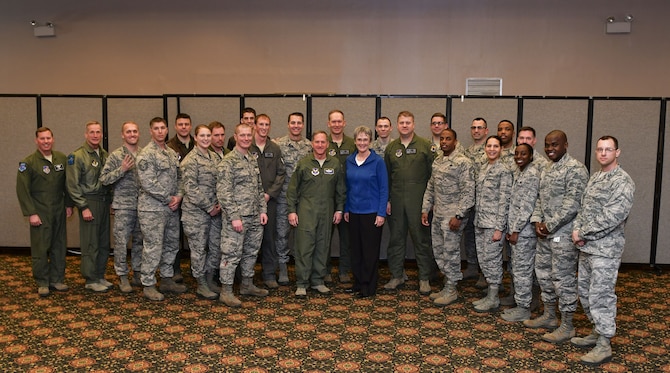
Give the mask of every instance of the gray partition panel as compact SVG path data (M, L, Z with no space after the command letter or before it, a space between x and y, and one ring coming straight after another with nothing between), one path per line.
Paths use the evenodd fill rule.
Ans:
M511 121L516 124L518 100L514 98L462 98L452 98L452 111L451 126L458 134L459 141L465 147L472 145L472 139L470 135L470 127L474 118L480 117L486 119L489 130L489 135L495 135L497 132L497 125L499 121L506 119Z
M316 97L312 99L312 127L313 131L322 130L329 132L327 127L328 119L328 113L332 110L340 110L344 113L346 124L345 133L349 136L353 136L353 131L356 127L364 125L374 129L376 106L376 98L372 97Z
M3 207L3 214L0 214L0 236L2 240L0 246L7 247L30 247L28 220L23 215L17 199L16 191L16 176L18 172L18 164L23 158L36 151L35 134L37 120L36 113L36 97L2 97L0 101L0 112L2 112L2 127L13 131L11 135L2 137L3 144L0 148L0 169L7 171L0 184L0 203ZM58 138L55 138L54 148L58 150L59 146Z
M664 142L664 146L665 150L663 158L663 169L662 178L663 186L662 191L666 192L661 194L660 204L659 225L657 246L656 259L656 263L661 264L670 264L670 231L667 227L667 224L670 220L670 188L666 187L670 184L670 104L666 109L665 135Z
M85 124L93 119L102 123L102 98L92 97L43 97L42 103L43 124L53 129L57 143L55 148L67 154L75 150L84 143ZM79 247L79 228L78 212L75 208L75 212L67 222L67 241L68 247Z
M110 152L124 144L121 137L121 129L124 122L132 121L139 125L140 137L139 143L143 146L151 140L149 129L149 123L152 118L157 117L162 117L163 113L163 99L162 98L109 98L107 101L108 110L107 114L108 126L108 145Z
M594 105L593 146L594 152L597 139L604 135L612 135L618 139L621 152L619 160L620 165L632 177L636 184L635 201L626 226L626 244L622 259L625 263L648 263L650 255L655 177L659 113L660 101L606 100L597 100ZM594 156L591 171L600 169Z
M295 112L299 112L306 116L307 101L300 97L245 97L245 106L254 108L258 114L265 114L269 116L271 120L271 127L270 138L276 138L288 135L288 114Z
M523 107L523 125L533 127L536 131L537 140L536 147L536 151L546 157L543 149L545 136L552 130L559 129L565 132L568 138L568 152L579 161L584 162L585 158L586 139L588 116L588 100L532 99L525 99Z
M235 97L182 97L180 100L180 109L182 113L186 113L191 116L193 129L200 124L208 124L214 121L220 121L226 128L226 138L233 135L234 131L234 127L239 121L239 98ZM170 130L170 137L174 136L175 129L174 128L176 114L167 119Z
M389 98L382 98L381 109L382 116L390 117L393 128L392 138L398 138L397 126L397 117L400 111L409 111L414 115L415 129L415 133L422 137L430 140L431 136L430 125L432 114L439 112L446 115L446 98Z

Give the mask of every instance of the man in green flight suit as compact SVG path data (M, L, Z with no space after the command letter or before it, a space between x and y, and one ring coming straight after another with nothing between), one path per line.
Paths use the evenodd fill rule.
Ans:
M432 164L436 154L433 150L430 142L414 133L414 115L407 111L403 111L398 114L397 125L400 137L389 144L385 151L384 156L388 171L390 196L387 210L389 227L391 233L388 250L388 263L392 278L383 288L393 290L404 283L403 271L406 249L406 238L409 231L414 246L419 275L419 292L426 295L431 291L429 280L436 267L431 246L430 228L422 225L421 220L421 209L424 193L432 171Z
M19 163L16 186L17 195L23 215L29 217L32 264L33 276L38 284L38 294L43 297L48 296L51 288L60 291L65 291L70 288L64 283L66 250L66 217L73 215L72 202L67 193L65 184L66 180L66 158L64 154L53 150L53 133L48 127L40 127L36 132L35 142L38 149Z
M113 284L104 278L110 250L110 205L111 201L110 188L101 184L100 175L108 156L107 151L101 147L102 135L102 125L96 121L90 121L86 125L84 144L68 156L66 173L67 177L67 189L75 205L79 209L80 222L81 272L86 281L85 288L97 292L107 291Z
M306 295L306 287L311 284L312 288L322 294L329 294L331 290L324 285L324 281L333 225L340 223L346 197L346 187L343 168L337 159L327 154L328 142L326 133L322 131L316 131L313 136L312 141L313 153L306 156L299 161L289 183L287 192L288 214L289 224L296 228L295 241L295 268L297 288L295 295L299 297Z

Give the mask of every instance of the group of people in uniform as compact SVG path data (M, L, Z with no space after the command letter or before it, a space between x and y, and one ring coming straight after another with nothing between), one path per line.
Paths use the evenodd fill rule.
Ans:
M110 205L114 216L114 269L119 278L119 290L127 294L140 285L147 300L162 301L166 292L186 293L179 265L180 247L189 245L192 276L197 280L197 296L218 300L233 308L242 304L233 291L234 280L240 279L239 294L262 297L282 285L289 285L289 233L294 232L296 297L305 297L309 288L324 295L331 292L330 242L335 227L339 236L339 281L354 284L345 290L360 297L374 296L377 290L379 253L383 226L389 226L388 266L392 277L382 288L392 292L407 281L404 269L407 235L412 239L418 270L419 292L441 307L459 300L458 281L479 276L477 285L486 289L486 296L473 302L475 312L496 312L501 304L516 305L502 312L501 319L551 331L541 337L551 343L570 341L577 346L594 348L582 357L583 362L597 365L612 358L610 340L615 333L616 297L614 289L625 241L624 227L633 202L635 184L618 163L620 152L617 138L603 135L597 142L595 156L601 168L590 176L585 166L568 154L567 134L556 129L545 136L545 158L535 151L535 129L520 127L515 147L513 122L506 120L499 122L496 135L489 136L486 120L475 117L470 128L473 144L465 149L441 112L431 116L431 139L415 135L414 115L406 110L397 114L398 139L391 139L393 125L387 116L376 120L376 140L370 127L356 127L353 138L345 135L346 119L340 109L328 113L328 131L314 131L311 141L303 137L304 115L298 112L288 115L288 135L270 139L271 118L246 107L225 148L225 126L219 122L196 126L191 136L191 117L182 113L175 120L176 135L168 140L168 122L159 116L149 121L151 139L145 147L139 146L140 128L134 121L122 124L122 146L110 153L102 148L103 126L95 120L86 124L84 145L67 156L53 149L54 135L46 126L36 130L36 151L18 163L17 194L23 214L29 218L33 272L40 297L70 288L64 282L66 246L65 222L76 207L79 212L82 274L86 289L103 293L114 285L104 277L110 250ZM572 320L579 299L593 329L589 335L576 338ZM505 253L513 285L508 298L500 300ZM254 267L260 252L264 288L254 285ZM537 288L545 309L539 317L530 319ZM433 293L429 282L442 272L445 286ZM467 268L461 272L461 244L465 247ZM126 259L130 247L130 267Z

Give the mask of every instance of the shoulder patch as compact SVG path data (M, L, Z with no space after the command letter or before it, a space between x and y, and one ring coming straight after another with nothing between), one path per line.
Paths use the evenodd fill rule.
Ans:
M68 165L74 165L74 156L75 155L71 154L69 156L68 154L67 161Z
M26 162L20 162L19 165L18 170L19 172L23 172L27 169L27 165Z

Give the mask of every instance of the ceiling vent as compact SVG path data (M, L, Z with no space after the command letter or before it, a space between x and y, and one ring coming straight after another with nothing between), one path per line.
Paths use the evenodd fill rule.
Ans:
M502 95L502 78L466 78L466 95L471 96L498 96Z

